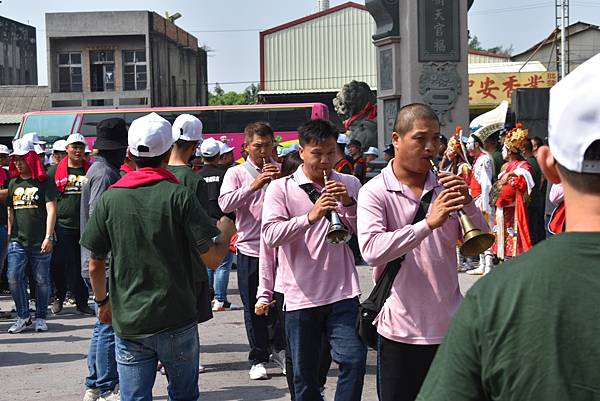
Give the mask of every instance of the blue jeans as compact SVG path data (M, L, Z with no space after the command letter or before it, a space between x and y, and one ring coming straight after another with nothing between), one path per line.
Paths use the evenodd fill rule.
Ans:
M199 397L198 377L199 351L199 342L197 324L195 322L182 328L153 335L142 339L130 340L124 339L116 335L116 357L120 382L121 401L152 401L152 390L156 375L156 367L159 359L163 365L167 373L169 383L167 388L170 401L197 401Z
M285 312L285 327L293 366L295 401L321 401L318 368L321 357L321 343L323 333L327 336L331 349L331 356L339 365L339 372L335 401L361 401L366 362L367 350L361 339L356 335L355 327L358 310L358 299L354 298L318 307Z
M18 318L26 319L30 317L29 312L26 276L26 267L29 260L36 283L36 318L46 319L47 313L50 283L49 285L49 279L50 263L52 252L42 253L38 247L32 248L24 248L19 242L13 241L9 243L8 252L8 279L12 297L16 305Z
M227 292L229 277L230 272L233 258L233 254L230 252L228 252L221 262L217 269L207 269L209 286L211 288L214 290L214 298L221 302L225 302L227 299Z
M87 361L89 373L85 381L86 388L96 388L102 393L114 390L119 381L115 350L115 335L112 326L101 323L97 318L93 329ZM92 292L92 288L89 279L84 279L89 291ZM97 306L96 304L96 316L98 316Z

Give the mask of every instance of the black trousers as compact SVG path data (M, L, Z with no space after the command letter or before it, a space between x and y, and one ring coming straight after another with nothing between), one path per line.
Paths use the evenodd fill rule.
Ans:
M530 234L532 245L534 245L540 242L546 238L544 207L536 207L528 206L527 210Z
M80 231L56 226L57 241L54 247L51 264L51 272L53 281L56 289L55 298L61 301L65 300L67 289L71 291L78 307L86 306L89 294L81 275L81 254L79 242L80 238Z
M237 268L238 286L244 309L244 321L246 329L248 341L250 347L249 360L252 365L260 363L264 363L268 362L271 351L277 352L286 348L279 330L269 330L269 326L278 323L274 321L273 316L259 316L254 313L254 309L259 281L258 266L258 258L245 255L238 253L237 258Z
M283 307L285 299L284 294L277 292L273 292L273 300L276 301L275 306L279 319L282 338L284 338L286 350L286 358L285 362L286 366L286 378L291 397L291 401L295 401L293 366L292 364L291 353L287 345L287 338L285 335L285 317ZM318 373L319 383L321 388L325 387L327 377L332 361L331 352L331 348L328 341L327 336L323 335L321 343L321 357L318 369Z
M438 345L415 345L396 342L383 337L379 336L377 368L377 389L379 401L414 401L418 394L438 348Z

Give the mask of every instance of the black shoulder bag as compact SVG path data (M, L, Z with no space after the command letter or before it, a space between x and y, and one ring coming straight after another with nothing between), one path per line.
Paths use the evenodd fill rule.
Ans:
M388 263L368 298L359 305L359 310L356 327L357 333L367 346L376 349L377 341L377 329L373 322L380 312L385 302L389 296L394 281L405 257L405 254L399 258ZM411 225L413 225L425 218L434 191L430 190L421 200L418 210Z

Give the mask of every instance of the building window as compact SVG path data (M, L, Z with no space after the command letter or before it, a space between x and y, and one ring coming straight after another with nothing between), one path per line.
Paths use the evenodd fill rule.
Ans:
M145 50L123 50L122 54L123 56L123 76L124 90L145 90L147 87L147 74L146 55Z
M94 91L114 91L115 87L114 76L114 51L110 50L102 50L98 51L91 51L90 56L91 90Z
M58 56L59 80L59 92L82 92L82 62L81 53L59 53Z

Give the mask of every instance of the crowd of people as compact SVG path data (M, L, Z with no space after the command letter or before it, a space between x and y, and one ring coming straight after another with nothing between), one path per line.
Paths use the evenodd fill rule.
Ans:
M84 401L150 400L157 369L167 375L169 400L199 400L198 374L202 372L197 324L211 320L213 312L242 308L249 349L249 380L269 379L265 364L275 362L286 376L292 401L321 401L332 361L339 366L335 400L361 400L368 345L377 350L377 394L381 401L425 400L596 399L598 394L597 313L600 201L600 98L593 88L599 81L600 56L596 56L558 83L551 91L548 146L521 126L505 128L507 103L473 121L466 136L459 127L447 143L440 134L440 120L429 106L415 102L399 109L389 146L382 152L387 164L377 175L371 162L380 156L378 148L365 149L326 120L309 120L298 129L298 145L280 147L268 122L253 122L244 128L243 160L236 163L227 138L203 140L201 120L183 113L172 124L154 112L134 120L128 128L123 119L111 118L98 123L93 157L89 157L86 138L76 133L53 144L50 168L39 137L30 133L14 141L12 151L0 146L0 178L4 205L0 237L7 262L7 277L17 317L9 332L17 335L33 325L37 332L47 331L47 310L59 315L70 298L79 313L97 316L90 343ZM463 229L459 213L484 234L493 233L493 245L470 260L462 258ZM373 266L374 291L368 299L380 298L375 315L364 314L356 261ZM235 253L241 307L228 302L226 290ZM487 274L462 298L456 268L472 274ZM95 311L87 303L92 293ZM544 203L552 201L551 214Z

